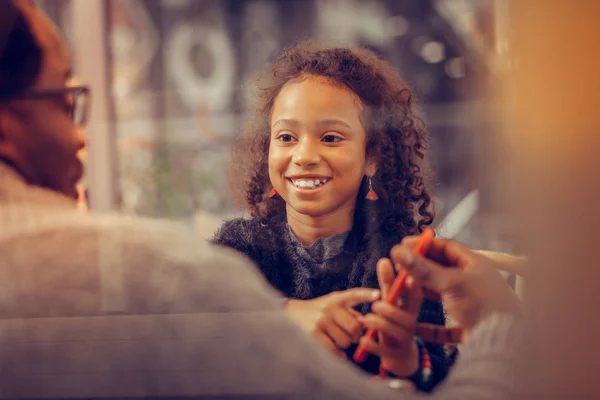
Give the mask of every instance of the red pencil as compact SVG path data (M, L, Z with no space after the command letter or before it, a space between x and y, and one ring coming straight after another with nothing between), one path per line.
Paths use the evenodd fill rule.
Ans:
M402 270L396 278L390 288L384 301L388 304L397 304L398 301L405 287L406 281L408 274L405 270ZM426 228L422 233L419 241L412 252L416 255L424 256L430 247L434 237L434 231L430 228ZM368 353L364 346L359 345L356 350L353 356L353 360L358 363L364 362ZM378 333L376 329L369 329L365 335L369 339L374 340Z

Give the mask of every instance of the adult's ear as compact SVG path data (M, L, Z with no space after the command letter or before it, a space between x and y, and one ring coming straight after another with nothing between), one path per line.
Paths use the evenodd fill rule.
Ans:
M0 102L0 158L13 164L19 168L21 160L19 149L21 147L19 144L25 134L24 120L20 117L19 107L5 102Z

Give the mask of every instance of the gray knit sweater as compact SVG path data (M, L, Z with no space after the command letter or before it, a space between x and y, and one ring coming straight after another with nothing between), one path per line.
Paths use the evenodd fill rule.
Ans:
M236 219L225 222L213 239L213 243L234 249L246 256L256 264L269 282L286 297L305 300L315 298L333 292L358 287L378 288L376 269L376 262L383 257L389 257L390 249L402 240L403 236L398 233L387 233L382 230L373 230L370 236L360 235L360 229L354 229L347 233L326 238L319 238L310 246L303 246L291 231L283 214L266 220L262 218ZM451 361L440 344L425 343L433 369L431 379L424 381L419 372L410 378L417 386L419 390L430 391L446 377ZM418 320L423 323L444 325L445 319L442 305L438 302L425 300L422 305ZM376 375L379 371L379 358L370 354L360 366L366 372ZM370 311L370 303L360 305L359 309L364 315ZM351 345L346 351L348 358L352 358L357 345Z

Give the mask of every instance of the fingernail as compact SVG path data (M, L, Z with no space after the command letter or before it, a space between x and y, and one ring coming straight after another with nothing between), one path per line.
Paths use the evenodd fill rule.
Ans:
M374 300L379 298L380 296L380 292L377 290L376 290L371 293L371 296Z
M414 282L414 277L409 275L406 280L406 285L409 286L413 286Z

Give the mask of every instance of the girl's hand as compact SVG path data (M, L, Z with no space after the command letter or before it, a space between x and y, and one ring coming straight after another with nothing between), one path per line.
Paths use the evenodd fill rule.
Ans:
M367 351L380 357L382 367L400 377L407 377L416 373L419 367L419 349L414 339L415 329L423 298L422 289L414 277L408 276L402 301L397 305L389 305L382 301L375 302L372 307L372 313L360 318L361 322L368 328L378 329L378 342L363 337L361 341L366 347ZM379 261L377 265L377 274L383 298L385 297L395 278L393 267L389 259L385 258Z
M340 356L345 357L343 350L347 348L353 343L357 343L363 332L363 327L358 319L363 316L352 307L362 303L371 302L380 298L380 291L375 289L361 288L354 288L343 291L334 292L312 300L289 300L284 307L289 316L301 327L319 341L322 345L333 353Z

